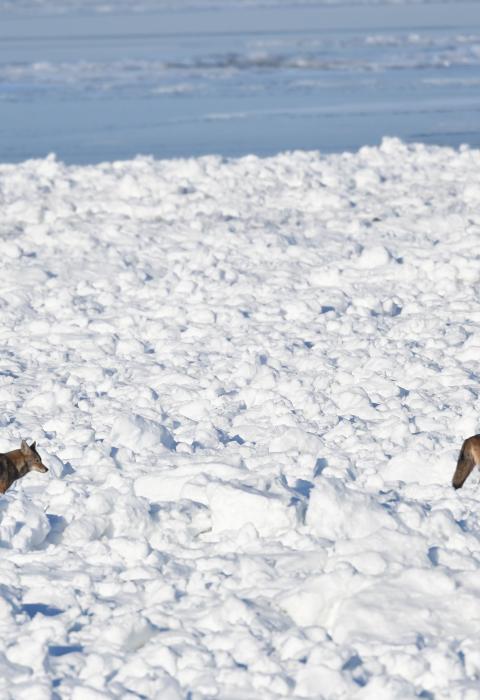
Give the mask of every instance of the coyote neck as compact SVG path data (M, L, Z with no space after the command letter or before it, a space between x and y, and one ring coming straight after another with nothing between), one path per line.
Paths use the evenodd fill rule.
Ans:
M28 466L24 457L20 450L15 450L8 454L0 454L0 493L4 493L11 485L15 481L25 475L28 471Z

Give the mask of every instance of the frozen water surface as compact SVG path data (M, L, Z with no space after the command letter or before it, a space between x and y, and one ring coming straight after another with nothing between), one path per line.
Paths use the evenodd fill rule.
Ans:
M127 14L128 3L96 5L91 3L16 5L5 3L0 7L0 160L17 161L54 152L66 162L87 163L132 157L141 152L163 158L214 153L235 156L251 153L266 155L289 149L320 149L329 153L380 142L383 135L397 135L408 141L479 145L478 130L480 99L480 8L478 2L391 4L255 3L149 3Z

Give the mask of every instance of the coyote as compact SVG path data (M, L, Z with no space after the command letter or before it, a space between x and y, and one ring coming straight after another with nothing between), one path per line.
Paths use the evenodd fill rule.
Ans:
M457 463L456 469L452 480L452 484L455 489L461 488L475 466L480 464L480 435L476 435L466 439L463 443Z
M31 471L37 471L43 473L49 471L43 464L36 448L36 443L34 442L29 446L25 440L22 440L20 449L13 450L5 453L0 453L0 493L4 493L10 487L13 482L22 477Z

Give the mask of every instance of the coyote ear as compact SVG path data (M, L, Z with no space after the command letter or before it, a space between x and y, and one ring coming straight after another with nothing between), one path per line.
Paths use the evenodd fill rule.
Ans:
M30 449L26 441L24 440L22 440L21 445L21 450L23 454L27 454L29 453Z
M36 450L36 443L35 441L30 445L30 449L34 451Z

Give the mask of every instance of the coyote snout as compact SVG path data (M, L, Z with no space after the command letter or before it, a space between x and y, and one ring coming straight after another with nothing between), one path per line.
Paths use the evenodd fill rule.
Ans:
M4 493L11 485L15 481L32 471L37 471L43 473L49 471L42 462L39 454L36 448L36 443L34 442L29 446L25 440L22 440L20 449L13 450L6 453L0 453L0 493Z
M476 464L480 464L480 435L475 435L465 440L462 446L454 475L452 480L452 484L455 489L461 488L465 481L472 471Z

